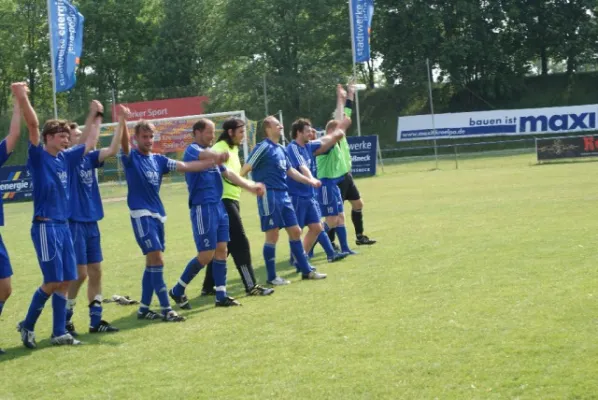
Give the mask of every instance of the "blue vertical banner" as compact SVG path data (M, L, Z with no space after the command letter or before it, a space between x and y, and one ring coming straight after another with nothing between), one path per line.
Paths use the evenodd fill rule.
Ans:
M82 53L84 16L79 13L78 9L67 0L48 0L48 9L51 40L51 48L53 63L53 70L56 88L56 92L62 92L70 89L76 84L76 70Z
M348 136L347 141L349 146L352 162L352 174L356 176L372 176L376 175L378 140L378 136L373 135L371 136Z
M374 0L350 0L351 8L351 14L353 29L354 58L356 63L365 62L370 60L370 39L372 19L374 11Z

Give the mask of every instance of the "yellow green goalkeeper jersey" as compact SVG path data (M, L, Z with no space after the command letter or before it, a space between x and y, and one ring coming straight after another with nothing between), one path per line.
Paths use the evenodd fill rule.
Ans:
M240 173L241 168L241 164L239 156L239 150L238 146L229 147L226 141L222 140L213 145L211 149L217 152L229 152L229 160L224 164L226 168L238 174ZM239 201L241 194L241 188L230 183L230 182L223 178L223 198Z

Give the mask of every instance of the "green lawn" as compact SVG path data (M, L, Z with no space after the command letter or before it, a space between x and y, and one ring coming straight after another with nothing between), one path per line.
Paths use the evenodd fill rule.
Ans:
M598 391L596 240L598 192L595 162L535 166L533 155L500 158L462 160L457 171L452 160L441 160L440 170L431 171L434 161L387 166L381 176L357 181L366 203L366 233L380 242L371 248L359 248L360 254L337 264L326 264L319 249L314 264L330 275L326 281L302 282L287 264L288 248L285 234L278 248L279 272L294 282L267 298L246 298L231 259L229 266L229 289L244 305L234 309L215 309L212 299L199 298L203 271L187 289L193 308L184 324L136 321L135 308L106 304L104 315L123 331L113 336L83 336L85 347L67 348L50 346L51 304L47 306L37 326L39 349L32 351L22 348L15 326L23 317L41 277L29 235L31 204L5 205L7 220L2 232L14 267L13 292L0 319L0 343L9 353L0 359L0 399L212 398L415 399L529 399L596 398ZM102 222L104 257L104 295L121 294L139 299L144 260L135 241L124 201L105 204L106 217ZM171 287L195 252L183 184L164 186L162 195L168 214L166 264L166 281ZM242 211L260 281L266 280L261 253L263 238L259 230L255 199L243 197ZM88 321L85 296L80 296L75 316L75 324L83 331ZM124 187L103 187L105 198L124 196Z

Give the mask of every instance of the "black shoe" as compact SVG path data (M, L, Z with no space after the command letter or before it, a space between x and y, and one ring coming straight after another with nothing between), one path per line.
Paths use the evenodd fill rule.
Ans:
M79 336L78 332L76 330L73 322L72 321L68 321L66 324L66 330L71 336L75 337Z
M101 320L99 325L96 327L90 327L89 329L89 333L112 333L117 332L120 330L119 329L109 324L107 321Z
M186 310L190 310L191 308L189 301L186 295L184 294L180 296L175 296L173 291L171 288L168 293L172 300L176 303L179 308Z
M163 319L162 315L148 309L148 310L143 312L139 311L138 310L137 317L138 319L143 320L152 320Z
M163 321L168 322L183 322L187 319L185 317L178 315L175 311L171 310L170 310L162 317Z
M333 242L331 243L333 248L336 253L341 253L341 248L335 243Z
M266 288L256 284L256 285L247 291L247 295L250 296L266 296L270 295L274 293L274 289L270 288Z
M213 289L207 289L203 288L201 292L201 296L214 296L216 295L216 291Z
M0 349L0 356L6 354L5 350L1 348Z
M226 298L221 301L216 300L215 305L217 307L226 307L237 306L241 306L241 303L240 303L233 298L228 296Z
M376 243L378 241L371 239L365 235L358 235L356 240L356 244L359 245L372 245Z

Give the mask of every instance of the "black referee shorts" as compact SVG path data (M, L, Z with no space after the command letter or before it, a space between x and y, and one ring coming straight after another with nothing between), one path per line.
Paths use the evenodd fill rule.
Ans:
M360 194L354 182L353 178L351 174L347 173L342 181L337 184L340 190L343 202L348 200L351 201L360 200Z

